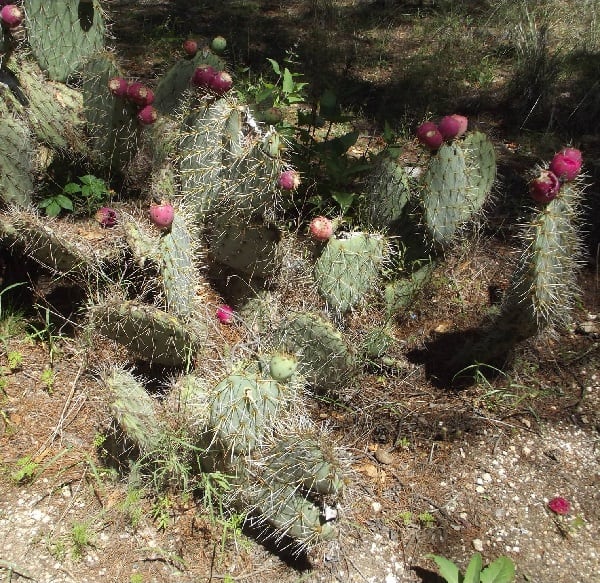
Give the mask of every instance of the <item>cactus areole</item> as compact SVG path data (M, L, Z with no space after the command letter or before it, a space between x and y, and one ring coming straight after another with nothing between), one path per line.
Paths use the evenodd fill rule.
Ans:
M174 209L172 205L163 201L161 204L151 204L149 211L149 216L152 223L158 228L162 230L166 230L170 228L174 219Z
M21 23L23 19L23 13L16 5L12 4L6 4L0 12L0 18L4 26L10 29L18 27Z
M542 170L539 175L530 182L529 187L529 191L531 196L536 202L544 204L548 203L554 199L558 194L561 185L557 176L551 170Z

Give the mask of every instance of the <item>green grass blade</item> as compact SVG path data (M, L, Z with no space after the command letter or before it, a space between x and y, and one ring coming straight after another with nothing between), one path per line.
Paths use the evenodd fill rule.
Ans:
M480 583L480 576L482 568L482 558L480 553L475 553L472 558L466 570L463 583Z

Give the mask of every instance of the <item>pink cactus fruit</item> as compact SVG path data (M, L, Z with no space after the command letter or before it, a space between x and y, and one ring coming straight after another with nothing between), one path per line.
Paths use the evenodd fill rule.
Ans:
M225 71L219 71L211 78L209 82L209 86L213 91L219 95L223 95L230 90L233 84L233 80L231 76Z
M309 226L309 232L312 239L322 242L329 240L333 236L334 228L333 221L327 217L321 216L317 216L312 219Z
M567 154L564 150L554 155L549 167L552 172L562 180L569 181L574 180L580 172L582 165L582 159L581 152L572 148Z
M431 150L436 150L440 147L444 140L443 136L434 122L425 122L417 128L416 136L418 140L428 148Z
M215 75L216 71L211 65L205 64L200 64L195 70L191 81L194 86L199 87L209 87L212 79Z
M151 105L147 105L140 110L137 115L137 118L140 123L144 125L150 125L156 122L158 117L158 113L156 109Z
M529 183L529 189L530 195L536 202L545 204L554 199L557 195L560 189L560 182L555 174L549 170L541 170L539 175Z
M141 83L135 82L128 86L127 93L127 98L134 103L139 106L143 107L151 104L154 100L154 95L153 91L148 88Z
M566 499L562 497L556 497L548 502L548 508L553 512L559 515L567 515L571 510L571 506L570 502Z
M170 228L174 219L174 208L170 203L162 202L159 204L151 204L149 211L150 221L157 227L162 230L166 230Z
M115 210L109 207L101 207L95 214L96 221L103 227L109 228L115 226L117 219L117 214Z
M12 4L6 4L0 12L0 18L5 26L10 29L18 27L21 23L23 19L23 13L16 5Z
M234 318L234 311L232 307L226 304L222 304L217 308L216 315L218 320L223 324L229 324L233 322Z
M108 82L108 87L111 93L116 96L121 97L126 97L129 84L126 80L120 77L112 77Z
M300 184L300 175L296 170L290 169L282 172L281 173L278 179L278 183L280 187L284 190L295 190Z
M562 150L559 152L566 156L575 160L582 163L583 161L582 152L578 149L571 147L567 147Z
M184 41L183 45L183 49L186 54L191 57L194 57L198 51L198 44L196 40L192 39L188 39Z
M445 140L450 140L462 136L466 132L468 125L468 119L461 115L454 114L443 117L438 124L438 129Z

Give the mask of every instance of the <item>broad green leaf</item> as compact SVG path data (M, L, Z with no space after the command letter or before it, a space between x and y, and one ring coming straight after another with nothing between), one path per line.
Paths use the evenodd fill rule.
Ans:
M453 562L442 556L430 554L426 557L433 559L436 563L440 572L440 575L449 583L462 583L460 573L458 568Z
M92 175L86 175L81 177L80 176L80 181L82 184L86 184L90 185L94 183L95 182L103 182L100 180Z
M515 576L515 567L513 562L509 557L501 556L485 568L480 575L480 583L513 583Z
M480 575L482 567L482 558L480 553L475 553L472 558L467 568L464 576L463 583L480 583Z
M332 192L331 195L334 200L339 204L342 214L345 214L352 204L354 199L355 195L354 193L340 192Z
M257 94L255 100L257 104L259 104L268 99L272 98L273 94L273 90L272 87L265 87Z
M51 201L46 207L46 215L50 217L55 217L59 215L61 211L62 210L60 205L54 201Z
M291 73L288 68L284 69L282 89L285 94L293 93L295 84L293 78Z
M68 210L73 210L73 204L70 198L61 194L59 194L55 197L54 202L57 204L62 208Z
M278 62L273 59L269 58L266 59L270 62L274 72L278 75L281 76L281 71Z
M63 189L63 192L67 194L72 194L76 193L81 192L81 185L80 185L76 183L67 183Z

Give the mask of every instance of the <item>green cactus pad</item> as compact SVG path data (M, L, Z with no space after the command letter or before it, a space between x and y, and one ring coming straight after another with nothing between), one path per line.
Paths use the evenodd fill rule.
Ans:
M426 283L429 279L435 265L434 261L424 265L405 278L394 280L386 284L384 291L384 298L386 314L389 317L399 314L408 308L415 296Z
M30 204L33 190L33 180L31 154L33 147L28 129L24 123L13 117L3 115L0 121L0 198L4 203L13 204L24 207Z
M64 82L75 72L86 58L102 49L104 45L105 29L104 16L98 0L83 2L79 0L24 0L29 43L33 53L43 71L53 80Z
M466 170L469 196L472 202L473 208L475 213L482 206L492 189L496 176L496 158L494 148L492 143L486 135L481 132L475 132L466 136L461 145L465 156Z
M386 245L384 237L365 233L355 232L349 234L344 238L338 237L330 239L315 265L314 272L314 277L320 293L330 307L342 313L347 311L364 299L367 294L373 289L379 277L380 270L384 260Z
M206 381L195 374L186 374L179 378L171 388L164 402L165 409L170 416L174 418L177 426L183 425L187 431L195 437L199 437L207 431L210 414L210 389Z
M156 414L154 401L146 391L143 386L130 371L125 370L114 367L102 375L102 381L110 396L110 409L113 416L128 439L132 441L140 450L143 454L158 451L163 435L163 429Z
M316 390L324 392L342 388L354 374L357 364L354 352L346 342L341 334L328 320L317 314L299 312L287 317L275 333L276 340L286 351L298 354L299 360L298 370Z
M109 301L91 308L91 320L98 332L126 347L134 354L154 364L177 367L189 365L198 347L198 338L189 328L185 326L175 317L155 307L133 301Z

